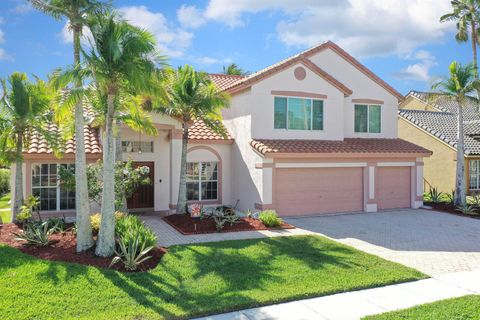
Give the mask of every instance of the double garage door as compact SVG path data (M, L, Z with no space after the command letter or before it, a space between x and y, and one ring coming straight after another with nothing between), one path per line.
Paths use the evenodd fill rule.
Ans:
M276 209L282 216L303 215L310 215L341 212L356 212L364 210L364 201L367 193L364 189L364 177L363 168L357 167L337 168L276 168L275 186L274 186ZM377 167L375 186L376 200L378 209L405 208L410 206L410 167Z

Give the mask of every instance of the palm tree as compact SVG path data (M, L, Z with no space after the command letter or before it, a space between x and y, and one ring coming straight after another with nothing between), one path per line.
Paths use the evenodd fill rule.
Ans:
M232 63L227 66L228 67L223 66L223 73L229 75L237 75L242 76L247 74L248 72L245 71L241 68L235 63Z
M480 0L452 0L451 4L453 8L453 12L444 15L440 18L440 22L452 21L456 21L457 33L455 36L457 42L465 42L470 39L472 47L474 76L478 80L477 51L477 45L480 41L479 37L480 15Z
M110 256L114 253L115 245L114 231L115 227L114 210L115 212L114 173L115 151L114 122L118 105L118 99L123 89L130 92L141 91L148 88L152 75L156 70L157 55L155 38L151 33L131 25L124 21L118 19L115 14L108 13L103 15L95 15L89 22L89 27L92 33L91 48L90 52L84 52L84 60L80 65L65 71L56 77L59 84L88 78L92 79L98 89L106 94L106 101L104 113L105 124L103 156L103 180L104 184L101 207L102 218L96 248L96 254L103 257Z
M229 101L229 95L223 92L219 92L206 73L195 71L189 64L183 67L179 67L173 75L169 77L167 86L168 102L166 105L161 105L155 108L155 110L179 120L182 124L183 131L182 138L182 149L181 162L180 181L178 198L176 212L180 214L186 213L187 201L186 183L187 151L188 137L189 127L194 120L203 120L207 126L216 132L226 136L226 132L224 128L221 124L221 108L228 107Z
M56 144L51 137L51 133L45 130L45 124L49 122L49 113L47 112L50 106L51 94L43 81L37 79L36 83L29 82L26 74L15 72L6 79L1 81L3 95L0 101L0 145L0 153L2 160L10 162L15 162L15 190L13 198L14 203L12 215L12 221L14 221L23 203L24 198L23 191L23 148L28 145L28 136L34 131L41 133L50 142L52 147L56 150Z
M74 113L75 117L75 127L76 149L75 155L76 207L77 241L77 252L85 251L93 246L92 231L90 221L90 211L88 197L86 166L85 141L84 134L84 118L82 100L79 100L76 105ZM63 18L67 18L69 22L69 26L73 34L73 44L74 66L80 65L81 38L83 29L89 16L106 10L110 5L107 3L95 0L29 0L34 7L58 20ZM82 88L82 81L77 81L76 88Z
M466 202L465 164L464 161L464 133L463 110L466 104L467 99L475 99L478 104L478 99L472 96L480 89L480 81L474 77L475 70L472 64L462 65L455 61L450 64L449 70L450 74L448 78L441 80L433 85L431 89L438 89L441 96L456 102L458 106L457 120L457 148L456 171L456 177L455 196L454 203L458 206L464 206Z

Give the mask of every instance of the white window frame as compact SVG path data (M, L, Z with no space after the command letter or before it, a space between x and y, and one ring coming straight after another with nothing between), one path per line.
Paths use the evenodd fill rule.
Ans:
M287 96L274 96L273 114L274 113L275 115L275 98L286 98L287 100L286 111L286 128L275 128L275 117L274 120L274 125L273 123L274 130L294 131L307 132L323 132L325 129L325 100L323 99L313 98L309 97ZM310 116L310 129L289 129L289 119L288 115L289 105L288 100L292 98L297 99L308 99L312 101L311 105ZM322 101L322 129L313 129L313 101Z
M383 127L382 124L382 105L380 104L369 104L355 103L354 106L354 133L361 134L381 134L382 132ZM355 114L355 110L356 106L366 106L367 108L367 131L365 132L360 132L355 131L355 121L356 119ZM372 106L379 106L380 108L380 132L370 132L370 107Z
M191 163L198 164L199 168L199 172L198 187L199 195L198 200L188 200L187 198L187 201L218 201L219 197L220 188L219 179L219 162L217 161L190 161L186 164ZM201 184L204 182L216 182L217 184L217 191L216 198L214 199L202 199L202 188ZM202 176L201 172L203 165L204 164L216 164L217 178L216 180L202 180L201 177ZM196 181L187 181L187 183L196 183Z
M468 180L469 184L469 190L472 191L476 191L480 190L480 159L470 159L469 162ZM472 188L471 185L471 176L472 162L476 162L476 184L477 188Z
M76 208L74 209L60 209L61 205L60 204L61 199L60 198L61 191L60 190L60 182L58 176L58 171L60 166L63 165L76 165L73 163L55 163L49 162L47 163L32 163L30 169L31 173L30 178L30 187L30 192L33 196L33 190L36 189L43 189L47 188L51 189L55 188L56 190L56 209L54 210L41 210L41 212L53 212L51 211L60 212L76 210ZM55 187L51 186L34 186L33 183L34 174L32 173L34 167L38 165L40 166L40 171L42 165L47 165L49 166L54 164L57 168L57 176L56 185ZM41 177L41 172L40 175Z

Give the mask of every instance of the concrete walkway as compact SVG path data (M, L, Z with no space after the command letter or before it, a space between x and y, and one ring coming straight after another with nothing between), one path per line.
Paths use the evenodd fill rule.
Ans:
M377 314L395 310L408 308L413 306L450 298L473 294L480 294L480 270L460 272L440 275L430 279L364 290L349 292L316 298L301 300L263 307L250 309L200 318L196 320L225 320L229 319L248 320L346 320L359 319L367 315Z

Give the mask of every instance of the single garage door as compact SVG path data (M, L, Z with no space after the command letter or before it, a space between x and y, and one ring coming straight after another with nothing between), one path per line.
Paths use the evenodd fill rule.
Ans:
M411 207L411 167L377 167L377 185L376 192L378 209L408 208Z
M280 215L287 216L342 212L363 211L363 168L282 168L276 170L275 183L276 209Z

